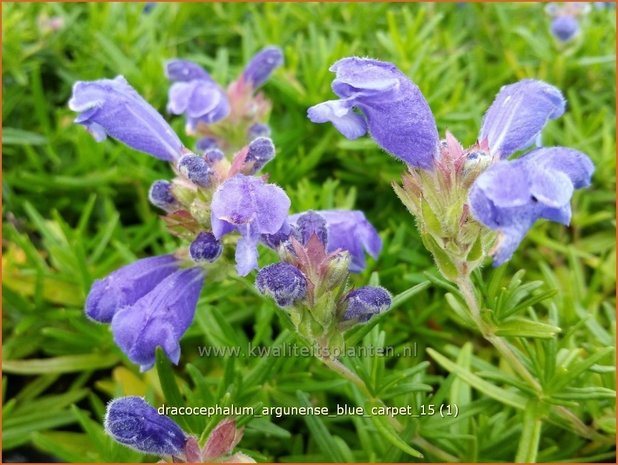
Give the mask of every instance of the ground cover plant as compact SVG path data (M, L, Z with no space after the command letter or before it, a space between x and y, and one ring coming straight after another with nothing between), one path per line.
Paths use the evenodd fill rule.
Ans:
M615 459L615 10L603 3L573 7L539 4L8 4L3 9L3 459L15 461L120 462L148 461L405 462L570 461L607 462Z

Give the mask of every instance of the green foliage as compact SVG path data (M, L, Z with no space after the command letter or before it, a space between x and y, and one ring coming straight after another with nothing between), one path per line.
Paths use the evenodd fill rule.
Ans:
M299 461L613 461L615 438L615 56L615 11L594 9L583 21L581 37L564 47L553 40L542 4L157 4L148 15L141 4L3 4L3 459L37 450L46 461L126 462L154 460L115 443L101 428L107 400L122 395L142 395L155 405L276 407L343 404L371 408L378 398L388 406L412 406L415 416L397 416L398 425L379 416L313 417L284 416L242 417L238 422L246 428L240 448L259 461ZM73 121L66 104L74 81L122 75L163 114L168 84L163 74L163 61L176 56L197 61L222 83L233 79L256 50L269 43L283 47L287 63L263 88L273 103L271 123L278 154L266 171L291 195L292 209L361 208L381 233L385 250L354 283L379 283L395 295L393 310L348 333L347 346L393 348L383 356L347 356L341 362L367 384L374 400L313 357L250 356L245 348L300 346L283 314L257 295L249 278L206 283L192 327L182 339L182 357L178 368L159 356L155 369L143 374L115 347L108 327L88 321L81 310L92 281L139 257L173 251L181 244L168 234L146 196L151 181L171 177L168 165L111 141L99 144ZM483 319L540 384L536 391L473 328L462 293L439 276L411 217L390 186L399 181L403 166L379 150L369 138L348 142L329 125L312 125L306 118L306 107L331 98L329 65L345 55L370 56L395 63L419 85L432 108L441 132L448 129L467 145L474 142L483 113L501 86L525 77L541 78L561 88L568 99L568 112L543 130L544 145L567 145L589 154L596 166L592 188L575 193L572 224L568 228L544 221L536 225L508 265L477 270L473 275ZM220 417L176 417L184 429L204 439ZM199 355L203 348L243 348L237 356ZM55 32L42 27L41 20L55 16L63 18L64 26ZM458 406L458 415L439 415L443 405ZM190 147L179 117L171 124Z

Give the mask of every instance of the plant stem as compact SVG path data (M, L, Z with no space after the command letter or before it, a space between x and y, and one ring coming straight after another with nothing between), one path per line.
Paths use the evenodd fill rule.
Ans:
M539 394L543 391L540 384L519 359L512 349L503 338L495 335L492 329L482 320L480 308L474 290L473 284L468 274L460 277L455 281L471 313L472 319L485 339L493 345L498 351L509 363L513 370L533 388Z

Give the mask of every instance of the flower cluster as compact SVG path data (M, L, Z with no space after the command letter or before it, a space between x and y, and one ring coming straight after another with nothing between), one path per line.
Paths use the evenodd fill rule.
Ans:
M390 294L385 289L377 287L364 287L352 290L348 283L349 272L361 272L365 266L365 251L375 258L380 252L382 244L377 232L360 211L334 211L311 211L290 216L283 231L274 236L266 236L263 241L278 251L281 261L261 269L257 275L256 286L261 293L271 296L280 307L284 308L300 334L321 349L329 349L331 354L343 347L343 332L357 323L367 322L371 317L389 309L391 302Z
M186 434L171 418L160 414L141 397L133 396L128 396L115 399L108 404L104 421L105 431L118 442L143 453L152 454L176 463L255 463L253 459L241 452L233 453L233 450L243 437L243 430L237 428L234 420L225 419L218 423L208 437L204 446L200 448L196 437Z
M541 81L526 79L502 88L486 113L476 144L466 149L449 133L440 141L432 113L419 88L392 64L370 59L352 57L340 60L329 69L337 74L331 88L341 98L313 106L308 111L309 120L319 123L329 121L347 138L354 139L368 132L382 148L408 165L409 171L403 178L403 187L395 186L396 192L418 221L424 243L433 254L442 273L451 280L469 274L488 254L493 256L495 266L509 259L530 227L541 217L568 225L570 219L570 200L574 190L588 186L593 172L593 165L587 156L575 150L562 147L540 147L513 161L507 158L535 143L547 121L560 117L565 112L565 101L559 89Z

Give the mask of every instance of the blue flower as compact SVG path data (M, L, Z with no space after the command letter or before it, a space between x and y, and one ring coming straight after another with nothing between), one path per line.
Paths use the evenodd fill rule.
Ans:
M230 105L226 93L210 76L206 71L196 64L185 60L171 60L166 65L166 75L173 83L169 90L169 95L167 108L170 113L178 115L185 114L189 131L195 131L200 122L211 124L223 119L230 113Z
M366 58L350 57L338 61L329 69L337 74L331 88L341 98L316 105L308 109L308 117L312 122L321 123L329 121L348 139L355 139L362 136L368 131L377 143L384 149L411 166L431 170L434 159L438 154L439 137L433 115L419 88L392 64Z
M112 80L104 79L88 82L80 81L75 83L71 98L68 103L70 109L80 113L74 122L82 125L91 132L97 142L103 141L108 135L132 148L166 161L176 161L186 150L178 137L161 115L134 90L121 75Z
M538 148L515 161L500 161L489 168L478 177L469 192L469 201L472 214L476 219L489 228L496 230L500 233L498 243L493 255L495 267L510 259L526 233L538 219L542 218L568 225L571 217L570 201L574 190L589 186L594 167L589 158L581 152L563 147Z
M392 299L390 293L383 288L379 287L372 287L367 286L350 291L345 298L346 305L346 309L343 317L343 321L356 320L360 323L367 322L370 318L383 312L389 309L392 303Z
M192 322L204 280L203 271L197 267L175 271L157 284L151 291L135 302L118 310L112 320L112 331L117 344L130 360L140 366L141 371L146 371L154 365L156 348L161 347L167 356L173 363L177 364L180 357L180 349L179 340Z
M281 307L287 307L291 305L295 302L304 298L307 292L307 280L305 276L299 269L292 265L287 263L277 263L262 268L258 273L256 279L256 286L260 293L270 295L277 303Z
M150 257L138 260L113 272L103 279L94 282L87 297L85 308L86 316L95 321L103 323L109 323L120 308L133 304L156 287L162 280L179 269L178 260L172 255L161 255L163 256Z
M236 257L237 271L240 276L245 276L252 270L257 268L257 245L262 234L275 234L280 230L286 221L291 202L283 190L274 184L266 184L261 178L239 174L223 182L214 193L211 208L211 223L214 236L218 239L229 232L238 231L241 236L236 248Z

